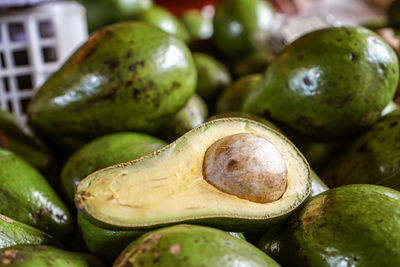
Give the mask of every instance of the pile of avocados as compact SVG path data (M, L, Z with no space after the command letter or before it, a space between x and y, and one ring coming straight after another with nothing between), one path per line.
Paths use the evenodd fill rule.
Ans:
M268 38L273 30L276 15L271 5L265 0L219 0L214 14L209 10L189 10L177 16L147 0L86 1L91 36L37 91L29 103L25 121L0 109L0 266L217 266L400 266L400 108L394 100L399 80L399 63L396 51L376 33L361 26L330 27L306 33L285 47L277 54L270 51ZM114 14L107 12L112 6Z

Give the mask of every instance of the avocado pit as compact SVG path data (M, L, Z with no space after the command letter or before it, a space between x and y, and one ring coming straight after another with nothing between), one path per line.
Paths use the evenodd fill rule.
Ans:
M237 197L259 203L268 203L280 199L286 190L287 182L287 167L283 156L271 142L264 138L250 133L244 133L227 136L217 141L208 148L205 154L203 162L203 175L205 180L212 185L223 192L237 196Z

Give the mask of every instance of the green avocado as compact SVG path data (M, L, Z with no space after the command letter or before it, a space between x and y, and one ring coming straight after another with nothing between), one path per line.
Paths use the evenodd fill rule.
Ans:
M35 133L33 132L31 128L20 119L11 113L4 110L0 109L0 148L6 149L12 151L29 163L42 173L49 176L55 172L57 168L56 163L49 150Z
M245 56L245 57L235 61L233 65L233 72L237 78L238 77L239 77L252 74L257 74L264 73L266 69L269 65L271 60L269 55L266 52L262 51L257 51Z
M329 266L400 266L400 254L398 253L400 246L400 192L389 188L373 185L348 185L329 190L314 197L303 205L275 235L268 233L263 237L259 247L283 266L316 267Z
M75 188L80 181L88 175L97 170L113 165L126 162L140 157L162 147L167 144L160 139L144 134L138 133L124 132L105 135L97 138L88 143L73 154L64 165L61 174L61 183L62 191L65 195L66 199L73 203Z
M0 160L1 164L0 173L0 213L11 218L32 226L45 232L63 241L69 240L73 232L73 222L69 212L61 200L42 175L30 165L10 151L0 149Z
M60 247L62 246L61 243L48 234L30 226L12 219L6 216L0 214L0 249L17 245L21 245L28 244L34 245L45 244Z
M321 173L321 177L329 187L334 187L349 184L374 184L381 180L391 176L400 171L400 111L395 111L385 116L370 129L351 143L338 155L327 164Z
M189 267L206 266L218 266L222 267L227 266L261 266L265 267L272 266L279 266L277 263L261 251L247 242L220 230L208 227L189 225L178 225L170 227L164 228L147 233L132 243L125 249L114 263L113 267L132 266L159 266L168 267L185 266Z
M164 31L178 38L184 42L189 42L189 34L186 29L182 22L166 9L160 6L154 6L140 13L133 17L136 20L142 21L147 23Z
M390 101L386 107L382 110L381 115L382 116L384 116L396 110L400 110L400 106L395 102L394 101Z
M207 54L197 52L192 54L193 55L198 75L196 93L200 95L206 102L211 112L214 110L215 103L217 99L222 92L231 82L231 75L227 68L223 64Z
M309 196L310 198L315 196L319 194L328 190L329 190L328 186L325 184L313 170L311 170L312 178L312 182L310 196Z
M136 160L102 169L86 177L77 187L75 197L76 206L91 223L109 229L147 230L184 222L208 225L235 232L258 231L283 220L309 196L311 184L311 174L308 164L293 144L281 134L268 127L253 121L241 118L228 118L210 121L190 131L174 142L163 148Z
M72 252L49 246L41 245L22 245L9 248L0 249L0 262L2 266L15 267L72 267L106 267L103 263L93 256L88 254Z
M38 91L29 104L27 113L30 121L36 130L45 135L60 136L91 136L122 131L136 131L148 133L155 133L165 120L182 108L195 91L197 73L190 51L183 42L159 29L141 22L122 22L101 29L92 34L88 41L79 48L58 71L53 74Z
M79 0L85 6L86 10L89 31L92 32L98 29L107 25L121 21L127 19L133 15L137 14L146 10L152 6L152 0L87 0Z
M245 102L243 111L261 115L278 120L288 125L300 133L325 139L342 137L358 133L372 125L380 116L381 112L394 96L399 76L399 70L397 57L391 47L387 44L376 34L364 28L347 26L327 28L315 31L302 36L284 49L271 63L258 87L254 89Z
M240 58L252 52L259 50L264 47L268 36L272 28L275 16L273 8L267 1L261 0L221 0L217 2L214 20L214 42L218 48L228 56L232 58Z
M262 76L261 74L255 74L251 75L244 76L235 81L226 88L222 93L217 102L216 107L216 113L232 112L234 111L238 112L243 110L243 105L245 100L251 92L258 84L261 80Z
M204 101L199 95L195 94L189 100L183 108L165 124L160 133L161 137L166 140L173 141L177 139L183 135L190 130L196 127L205 122L207 118L208 114L208 109L207 105Z
M181 16L181 20L186 27L188 31L190 37L190 41L206 40L212 37L214 31L213 26L212 17L206 15L203 11L196 9L191 9L184 12Z
M84 241L87 247L91 253L108 263L112 263L125 248L133 241L146 232L147 231L129 230L113 230L102 228L93 224L89 221L80 213L78 213L78 222L82 235Z

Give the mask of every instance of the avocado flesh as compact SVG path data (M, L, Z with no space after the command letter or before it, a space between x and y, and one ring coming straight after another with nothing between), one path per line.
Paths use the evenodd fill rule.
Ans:
M188 221L198 222L202 220L232 231L248 230L249 224L264 227L266 221L280 218L295 209L309 195L311 183L311 176L308 164L295 147L284 137L270 128L249 120L238 118L215 120L201 125L166 147L136 160L123 164L117 165L98 171L84 179L78 186L75 199L78 209L89 215L88 218L95 222L114 227L131 228L153 228L160 225ZM241 133L251 133L269 140L281 153L287 165L287 187L282 197L276 201L264 204L252 202L221 191L207 182L203 177L202 170L203 158L206 151L212 144L224 137Z

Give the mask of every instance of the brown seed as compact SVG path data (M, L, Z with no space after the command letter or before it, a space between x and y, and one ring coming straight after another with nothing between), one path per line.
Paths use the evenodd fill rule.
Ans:
M222 138L209 147L205 154L203 162L203 175L205 180L223 192L258 203L268 203L278 200L285 192L287 184L287 167L284 159L282 155L271 142L264 138L253 134L237 134Z

